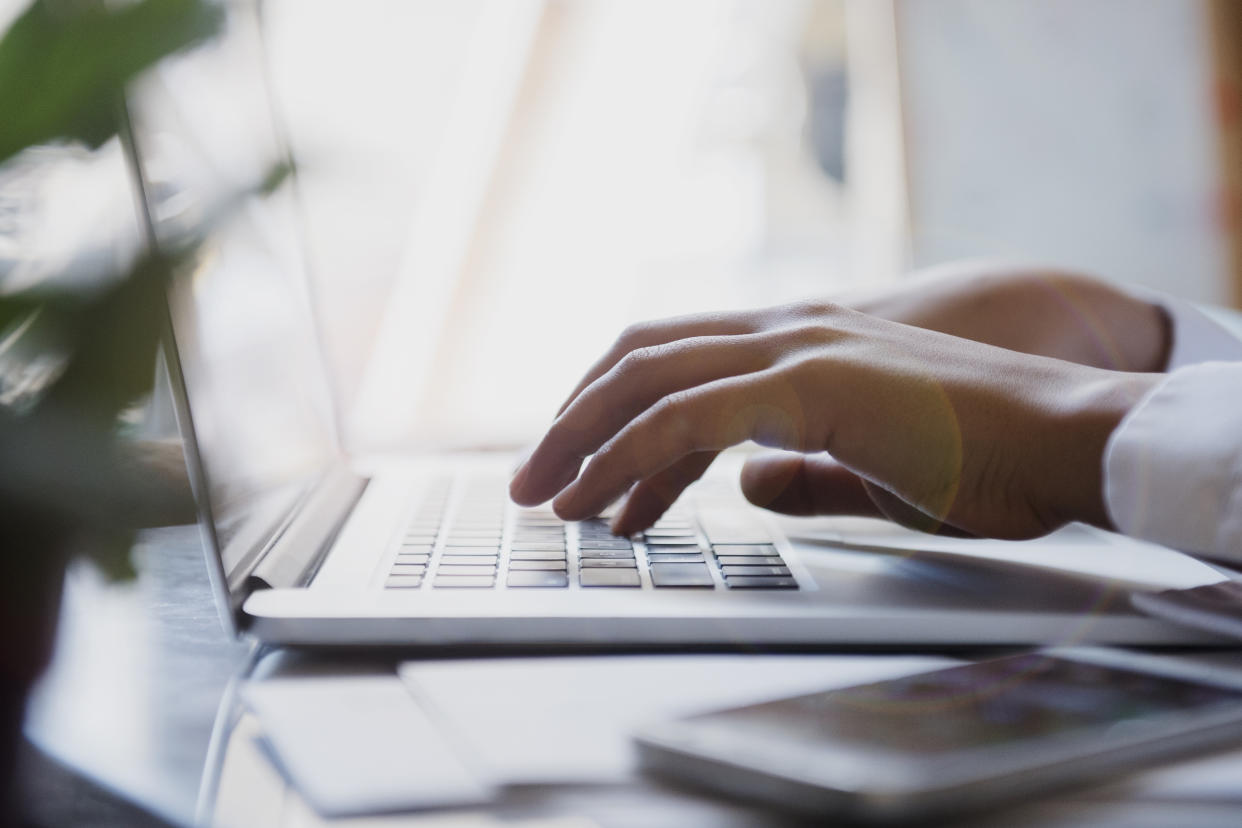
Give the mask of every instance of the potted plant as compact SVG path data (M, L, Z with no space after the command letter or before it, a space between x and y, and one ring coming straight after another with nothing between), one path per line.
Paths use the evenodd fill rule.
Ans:
M150 393L163 324L166 281L183 261L193 256L206 227L173 251L143 252L91 280L54 278L13 286L0 248L0 697L0 820L10 813L13 765L27 693L50 659L65 565L72 556L88 555L115 578L129 575L129 551L138 528L186 517L188 488L170 484L139 446L124 436L120 416ZM139 0L124 4L63 0L33 0L0 37L0 242L4 242L4 173L49 145L93 152L118 136L125 86L164 57L212 38L223 24L219 7L203 0ZM277 187L283 172L277 170L262 186Z

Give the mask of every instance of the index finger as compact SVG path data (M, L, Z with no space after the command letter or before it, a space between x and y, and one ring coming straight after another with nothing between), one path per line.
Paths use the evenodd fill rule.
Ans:
M510 483L510 495L518 504L531 505L553 496L576 475L583 459L594 453L638 415L668 395L731 376L755 372L770 366L781 344L761 335L694 337L659 346L632 351L586 390L558 417Z
M579 476L553 500L553 508L562 519L577 520L597 514L636 484L661 472L688 455L725 449L750 439L767 446L804 450L810 438L807 417L799 396L778 371L771 370L725 379L665 398L624 428L616 437L598 451Z

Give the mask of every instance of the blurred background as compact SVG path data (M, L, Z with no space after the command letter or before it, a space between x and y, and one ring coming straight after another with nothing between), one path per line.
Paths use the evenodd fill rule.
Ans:
M326 344L351 443L362 448L517 442L537 434L580 374L627 322L655 316L778 302L895 280L910 269L962 257L999 257L1060 265L1213 303L1235 299L1222 156L1219 60L1212 47L1213 4L1164 0L467 0L432 2L298 0L268 3L269 51L278 97L303 177Z
M888 283L916 268L964 257L992 257L1062 266L1207 302L1234 304L1238 299L1236 159L1236 5L1225 0L354 0L268 0L264 8L264 55L279 124L299 164L310 293L346 443L355 450L516 445L537 435L580 374L629 322L657 316L772 303ZM22 233L0 202L0 285L41 278L13 251L43 244L42 273L81 272L54 260L60 242ZM28 224L113 236L133 212L69 198L68 216ZM123 181L123 159L114 141L89 159L68 153L78 172L40 178L71 189L92 175ZM191 103L209 94L216 77L186 78L177 93ZM1 23L26 4L2 0Z

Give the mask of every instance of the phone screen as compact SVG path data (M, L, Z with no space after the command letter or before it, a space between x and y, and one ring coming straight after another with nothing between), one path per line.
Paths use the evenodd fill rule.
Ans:
M758 737L811 747L827 743L918 756L930 757L1022 742L1039 741L1078 732L1100 732L1172 713L1201 712L1215 708L1237 707L1242 701L1242 692L1168 677L1035 654L977 663L903 678L788 699L696 717L690 720L710 727L715 724L727 727L736 737L751 733Z

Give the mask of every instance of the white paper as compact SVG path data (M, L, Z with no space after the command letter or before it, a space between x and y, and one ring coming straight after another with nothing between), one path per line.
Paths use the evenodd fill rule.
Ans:
M1119 792L1108 788L1104 793L1112 798L1123 799L1182 801L1207 803L1218 802L1242 805L1242 752L1237 750L1197 759L1187 760L1136 775L1127 781Z
M428 714L459 738L497 784L580 783L610 783L626 780L635 770L630 734L641 725L695 713L895 677L958 663L947 658L868 656L678 655L551 658L448 662L405 662L399 673Z
M457 750L434 723L411 699L399 679L387 676L283 679L251 683L242 689L243 698L260 720L264 738L280 766L305 799L322 815L342 815L466 805L490 801L492 791L477 772L466 766Z
M494 815L482 809L455 809L441 813L385 814L338 818L326 818L315 812L295 790L289 788L285 780L271 764L269 755L258 746L263 734L253 714L244 714L231 733L210 818L201 822L222 828L246 828L251 825L266 828L598 828L598 824L586 818L568 816L516 819Z
M1025 566L1036 566L1110 581L1136 589L1188 588L1221 581L1223 576L1215 568L1180 552L1153 544L1073 524L1044 537L1026 541L1007 541L933 536L906 529L890 522L866 518L831 518L797 519L786 518L777 522L806 560L813 560L817 544L831 551L841 545L913 552L937 552L1011 562Z

